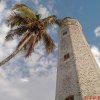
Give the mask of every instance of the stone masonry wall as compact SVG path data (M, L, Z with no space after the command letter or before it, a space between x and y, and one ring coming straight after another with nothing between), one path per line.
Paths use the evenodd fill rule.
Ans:
M99 67L97 65L95 60L92 55L91 51L82 32L82 30L81 26L78 21L74 19L67 18L62 21L62 25L59 34L59 51L57 73L57 77L56 94L56 99L54 100L65 100L65 98L71 95L75 96L74 97L74 100L84 100L84 96L100 96L100 75L98 71L99 71ZM65 60L64 59L64 55L67 55L65 54L69 54L69 58ZM68 33L64 34L62 34L66 32Z

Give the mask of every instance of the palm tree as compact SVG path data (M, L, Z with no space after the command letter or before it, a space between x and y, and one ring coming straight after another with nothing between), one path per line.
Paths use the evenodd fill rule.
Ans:
M14 37L20 37L20 39L21 39L16 48L14 52L2 61L0 62L0 66L4 64L14 57L19 51L21 51L25 52L25 57L29 57L34 49L35 45L40 41L43 40L45 47L46 51L49 53L53 52L53 51L55 47L55 45L51 37L50 37L46 31L46 30L49 24L50 25L56 23L56 18L57 20L56 16L53 15L43 19L41 19L40 15L35 12L27 6L24 4L16 4L12 9L11 15L8 17L7 24L10 25L11 29L7 34L7 36L5 38L6 42L7 41L14 39Z

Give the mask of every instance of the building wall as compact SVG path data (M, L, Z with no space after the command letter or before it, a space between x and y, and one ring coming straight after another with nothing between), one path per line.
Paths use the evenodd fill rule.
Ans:
M74 100L84 100L84 97L87 96L100 96L100 79L99 68L91 52L90 48L87 43L85 38L82 32L82 28L78 21L74 19L68 18L64 19L63 19L61 24L62 24L60 28L59 35L59 51L57 73L57 77L56 94L56 100L65 100L65 98L71 95L74 95ZM64 60L64 55L67 55L65 54L69 54L69 58L65 59ZM66 32L68 33L65 33Z

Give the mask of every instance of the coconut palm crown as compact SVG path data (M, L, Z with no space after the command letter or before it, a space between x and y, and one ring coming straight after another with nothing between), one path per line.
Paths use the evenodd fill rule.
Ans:
M44 43L46 51L49 53L53 52L53 51L55 47L55 45L52 39L48 34L46 31L46 30L48 26L48 25L53 24L55 23L57 19L55 15L47 17L48 18L41 19L40 15L35 12L30 8L24 4L17 4L13 6L11 14L8 18L7 20L7 24L11 27L10 31L8 32L5 38L6 42L7 41L14 39L14 37L20 37L21 39L17 46L15 51L9 56L2 61L0 62L0 66L4 64L12 58L21 50L25 52L25 57L29 57L31 54L33 50L34 52L34 48L37 43L42 40Z

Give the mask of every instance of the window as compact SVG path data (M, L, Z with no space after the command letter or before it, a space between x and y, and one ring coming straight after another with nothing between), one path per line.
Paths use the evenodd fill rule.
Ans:
M70 57L69 54L70 53L68 53L64 55L64 61L65 61Z
M69 96L64 100L74 100L74 96L73 95L71 95Z
M65 35L67 34L67 31L66 31L62 34Z

